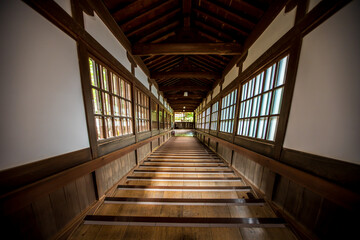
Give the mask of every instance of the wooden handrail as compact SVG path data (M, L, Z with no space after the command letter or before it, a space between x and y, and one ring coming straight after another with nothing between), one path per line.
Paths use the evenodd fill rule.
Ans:
M165 132L147 139L136 143L95 159L77 166L40 180L0 196L0 210L1 214L5 215L9 214L26 206L38 198L53 191L57 188L64 186L69 183L104 166L109 163L139 148L144 145L157 139L170 132L170 131Z
M351 210L360 209L360 194L353 192L338 185L321 178L310 174L270 158L249 150L240 146L198 130L195 130L197 133L202 134L211 139L218 142L231 149L244 155L248 159L253 161L261 165L282 176L287 178L304 187L341 206Z

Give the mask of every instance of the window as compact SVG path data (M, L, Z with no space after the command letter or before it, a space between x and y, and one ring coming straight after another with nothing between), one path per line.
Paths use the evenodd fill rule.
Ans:
M196 128L201 128L201 115L202 114L198 113L196 115Z
M131 85L113 72L93 59L89 58L90 75L93 106L97 135L97 139L100 140L121 136L133 133L133 127L131 105Z
M218 114L218 108L219 102L217 102L213 104L212 107L211 121L210 128L212 130L217 130L217 126Z
M163 116L164 112L163 108L160 108L159 113L159 117L160 129L164 129L164 114Z
M137 114L138 132L143 132L148 131L150 130L149 121L149 99L145 94L138 90L137 91L137 103L136 101Z
M192 112L175 112L175 122L193 122L194 120L194 113Z
M205 122L205 129L209 129L210 121L210 115L211 109L209 106L206 111Z
M151 114L152 126L152 130L157 130L159 128L159 124L158 117L159 117L158 110L158 104L157 104L153 101L151 101Z
M223 132L231 133L233 132L234 122L235 109L237 93L237 89L236 89L230 93L226 96L222 98L221 112L220 125L220 131Z
M276 131L279 118L282 100L284 89L286 69L287 69L288 56L286 56L268 68L246 83L242 85L242 93L240 105L239 122L237 133L238 135L267 140L274 141L276 136Z
M165 129L170 129L171 125L171 116L168 112L164 111L165 117Z
M201 128L204 129L205 127L205 110L204 110L201 115Z

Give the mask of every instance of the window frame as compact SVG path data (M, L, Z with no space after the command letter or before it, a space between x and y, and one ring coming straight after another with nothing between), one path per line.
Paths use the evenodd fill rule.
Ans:
M133 127L134 116L132 106L133 102L132 83L95 56L88 54L87 59L89 74L90 96L92 104L92 113L94 120L96 140L98 144L101 144L114 141L126 137L131 136L135 134ZM125 106L125 114L123 115L122 105ZM125 91L121 87L123 82L124 83ZM121 133L120 135L116 134L118 129ZM111 124L105 122L110 119ZM99 138L99 134L105 137L103 138ZM116 78L117 85L113 82ZM111 125L111 130L106 127ZM113 135L108 134L110 130ZM125 128L126 133L122 134ZM117 125L115 119L119 121Z
M159 130L159 104L158 104L153 100L152 99L150 104L151 110L151 130ZM153 108L155 105L155 109ZM154 117L155 115L155 119Z
M218 123L218 119L219 105L219 101L217 101L211 105L211 111L210 126L210 130L215 131L217 131ZM212 126L214 126L215 129L214 130Z
M282 114L282 108L284 104L284 98L285 92L287 88L289 80L287 79L290 59L292 55L288 52L286 52L273 59L268 63L262 67L243 82L239 86L241 90L241 95L239 99L239 115L237 120L238 124L236 131L236 136L241 138L265 143L270 144L276 144L276 139L279 133L279 124L281 120ZM240 120L250 119L248 132L250 132L251 119L257 119L255 131L255 137L242 135L238 134L241 127ZM251 97L243 98L243 90L244 86L254 80L254 87L256 84L256 78L263 74L262 80L262 84L258 94L255 95L255 87L252 88L253 92ZM251 116L253 113L253 104L251 104L250 116L246 117L242 117L242 103L255 99L255 98L259 98L258 112L258 116ZM283 73L283 83L275 87L275 83L277 80L279 72L279 64L281 60L286 59L285 69ZM272 112L275 95L274 96L275 91L281 89L282 89L280 103L277 107L278 110L276 114L272 114ZM272 140L267 139L268 137L268 131L270 123L270 119L275 116L277 120ZM267 94L271 95L268 103L268 114L261 115L261 109L263 102L263 95ZM264 138L259 138L258 135L259 126L261 118L266 118L266 125L265 134L263 132ZM273 68L271 74L274 74L273 79L270 79L270 88L264 91L265 80L267 76L267 72L269 68ZM244 109L245 114L246 109ZM273 67L275 66L275 70ZM246 94L248 95L248 91Z
M136 100L135 105L136 111L137 131L139 133L149 132L150 130L150 118L149 114L150 106L150 101L148 96L140 90L136 88Z
M211 107L209 107L203 112L207 112L205 114L205 128L203 129L209 130L210 128L210 123L211 111Z
M233 134L235 125L235 120L237 100L238 93L239 91L237 86L236 88L234 88L230 91L223 97L221 99L221 103L219 127L219 132L223 133L232 134ZM227 127L228 131L224 131ZM228 124L229 122L233 124ZM228 128L232 128L231 130Z

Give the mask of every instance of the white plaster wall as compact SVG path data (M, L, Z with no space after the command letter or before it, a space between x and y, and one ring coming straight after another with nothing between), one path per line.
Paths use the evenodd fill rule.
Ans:
M159 96L159 100L163 105L163 98L160 94Z
M218 84L213 90L213 98L215 98L220 92L220 85Z
M154 95L157 99L158 97L158 92L157 88L153 85L151 87L151 91Z
M94 16L90 16L84 13L84 22L86 31L97 41L110 53L127 69L131 72L131 64L127 57L127 52L125 48L121 45L117 39L102 21L94 12Z
M303 43L290 115L284 147L323 156L360 164L359 150L360 142L360 91L360 70L359 66L360 58L360 49L359 45L360 29L356 23L360 22L360 1L353 1L320 26L305 37Z
M248 50L248 55L246 59L243 64L243 71L246 69L262 55L267 50L291 29L294 25L296 13L296 8L289 12L285 14L285 7L267 28Z
M149 88L149 84L147 75L143 72L141 68L137 67L135 69L135 76L148 90Z
M53 0L61 7L71 16L72 16L71 5L71 0Z
M66 153L89 147L79 70L76 42L44 18L23 2L9 0L0 2L0 29L1 35L0 42L0 71L1 75L0 100L1 114L0 133L0 150L1 154L0 169L5 169Z
M240 68L235 65L228 73L225 77L224 79L223 88L223 89L228 85L237 77L238 77L239 69Z
M211 95L210 93L207 97L206 103L209 103L211 100Z

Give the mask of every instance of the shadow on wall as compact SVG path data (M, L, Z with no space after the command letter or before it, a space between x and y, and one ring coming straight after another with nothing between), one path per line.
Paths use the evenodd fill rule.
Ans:
M179 137L194 137L195 134L194 131L187 129L177 129L172 131L172 136Z

